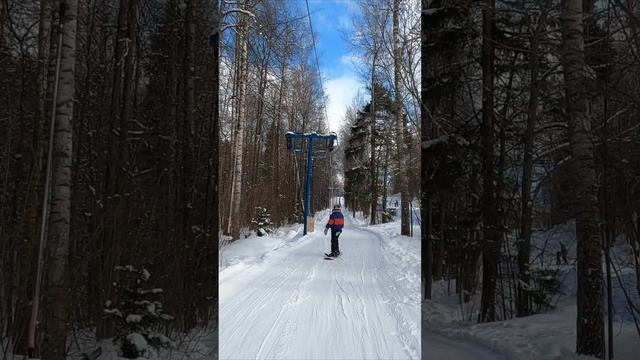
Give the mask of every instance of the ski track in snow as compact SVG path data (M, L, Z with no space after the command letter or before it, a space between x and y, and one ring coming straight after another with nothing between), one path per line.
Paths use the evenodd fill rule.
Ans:
M333 261L323 260L323 253L329 249L329 240L321 235L322 219L318 220L316 232L288 247L269 253L262 262L224 277L220 284L219 316L220 320L219 354L222 359L418 359L420 355L420 299L419 286L406 279L420 279L419 274L407 274L402 266L397 264L398 258L406 260L406 255L383 248L383 242L380 234L355 225L349 216L345 213L346 227L340 239L341 257Z

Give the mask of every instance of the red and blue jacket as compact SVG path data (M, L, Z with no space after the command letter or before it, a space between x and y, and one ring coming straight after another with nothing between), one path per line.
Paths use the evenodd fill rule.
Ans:
M344 217L340 210L337 210L337 209L332 212L326 225L326 228L330 228L333 230L340 230L343 228L344 224Z

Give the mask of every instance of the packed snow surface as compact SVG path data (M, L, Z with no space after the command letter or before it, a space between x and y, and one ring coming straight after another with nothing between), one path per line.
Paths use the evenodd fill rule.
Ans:
M445 337L429 331L423 328L422 340L423 338L423 359L443 359L468 360L506 360L506 358L493 352L492 351L477 344L462 341Z
M317 217L315 232L303 237L290 231L282 236L256 237L240 240L232 244L223 252L220 271L219 328L219 359L420 359L420 245L419 232L413 237L399 236L399 222L369 227L362 225L345 212L345 228L340 238L341 257L334 260L324 260L324 253L330 250L329 236L321 233L330 212L326 211Z

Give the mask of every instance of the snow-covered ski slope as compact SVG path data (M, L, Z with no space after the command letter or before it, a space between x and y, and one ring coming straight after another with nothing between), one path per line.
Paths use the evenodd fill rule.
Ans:
M329 237L322 234L329 212L317 218L315 232L304 237L290 234L281 242L258 237L241 240L231 244L223 256L224 260L220 273L219 328L219 359L420 359L420 234L412 238L398 235L399 223L388 224L369 227L358 225L349 214L345 212L345 228L340 238L340 248L343 254L337 260L325 261L323 253L330 250Z

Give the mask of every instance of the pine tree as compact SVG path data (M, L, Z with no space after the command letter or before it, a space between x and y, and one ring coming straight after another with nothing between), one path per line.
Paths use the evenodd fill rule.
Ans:
M118 333L114 341L119 344L122 354L126 358L134 358L151 355L153 351L162 348L169 348L174 346L173 342L161 332L174 317L164 312L163 303L158 299L163 292L161 288L153 288L148 285L151 274L144 268L138 269L131 265L117 266L115 269L120 279L115 285L117 297L116 301L107 301L104 311L111 320L115 322Z
M266 208L258 206L255 208L257 216L252 219L252 223L256 226L256 231L258 236L261 237L266 235L272 232L272 225L270 217L270 213L268 213Z
M354 122L349 129L349 136L346 142L345 153L345 201L347 206L353 211L366 210L369 203L369 196L365 186L369 172L369 162L366 155L367 140L366 139L368 134L367 127L366 113L361 110L357 112Z

